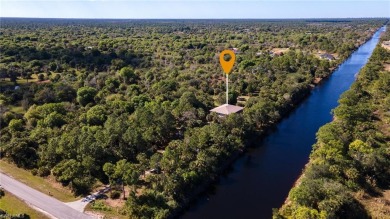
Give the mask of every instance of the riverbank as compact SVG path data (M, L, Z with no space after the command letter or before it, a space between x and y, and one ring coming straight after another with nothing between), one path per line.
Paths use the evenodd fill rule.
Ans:
M309 165L310 161L309 159L309 161L305 166L305 167L302 172L302 173L295 182L293 186L293 188L299 186L300 182L301 182L303 177L304 177L304 172L308 165ZM290 201L289 202L289 197L287 197L283 205L288 205ZM390 68L385 67L389 64L384 64L385 71L390 71ZM322 78L318 80L315 80L319 83L314 83L317 85L321 83L322 82ZM372 35L369 39L364 42L365 44L368 40L372 39L373 36ZM336 120L336 119L333 115L332 120L332 122ZM385 47L384 48L389 50L390 52L390 46L389 48ZM379 36L381 37L385 32L384 32ZM380 30L380 28L376 30L376 32ZM336 68L337 69L341 64ZM381 45L383 46L383 42ZM354 51L356 51L355 49Z
M390 136L385 127L389 127L390 116L388 113L390 105L386 105L386 96L390 92L389 88L388 72L383 72L385 63L390 61L390 52L385 50L378 44L366 67L361 70L358 78L350 90L345 93L340 100L340 105L334 110L336 120L322 127L317 134L318 140L310 157L309 162L289 194L283 206L274 214L274 218L288 218L292 216L296 218L303 218L310 214L313 219L325 214L327 217L356 218L390 218L390 202L388 190L390 175L390 162L380 162L384 159L388 161L390 157L385 151L390 148ZM335 145L331 141L339 141L346 150L340 151L340 146ZM332 150L338 156L322 156ZM338 204L330 208L323 203L333 204L336 200ZM367 111L363 114L355 114L363 108ZM349 134L348 138L342 134L338 130ZM389 31L385 36L390 38ZM385 83L378 87L377 83ZM375 169L378 164L381 168ZM359 95L359 99L353 98ZM355 100L359 102L354 104ZM346 116L350 114L355 116Z

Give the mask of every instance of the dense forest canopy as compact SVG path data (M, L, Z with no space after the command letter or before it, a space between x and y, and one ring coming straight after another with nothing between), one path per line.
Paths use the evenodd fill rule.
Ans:
M69 186L77 194L88 193L96 182L127 185L131 191L122 212L135 218L165 218L187 203L198 187L216 177L221 166L234 155L243 150L250 136L263 133L265 129L275 123L308 94L314 85L327 76L355 49L371 37L373 33L388 20L382 19L295 20L106 20L20 19L2 18L0 32L0 99L0 127L1 157L42 177L52 175L65 186ZM219 65L219 52L225 49L235 49L237 59L230 79L229 103L245 106L244 113L221 118L208 110L225 102L225 85L222 70ZM321 59L320 54L330 54L335 60ZM157 169L156 173L150 174L150 169Z

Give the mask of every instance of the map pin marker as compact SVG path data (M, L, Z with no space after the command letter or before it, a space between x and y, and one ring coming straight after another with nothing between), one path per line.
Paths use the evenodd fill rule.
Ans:
M225 74L229 74L233 67L235 60L235 55L233 51L229 50L225 50L220 53L220 63L222 67ZM232 58L228 61L225 61L224 56L228 54Z

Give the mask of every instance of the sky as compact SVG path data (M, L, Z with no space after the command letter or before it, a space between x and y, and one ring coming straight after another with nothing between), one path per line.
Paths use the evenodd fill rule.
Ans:
M46 18L117 18L140 19L157 19L161 18L172 19L196 19L219 18L324 18L390 17L390 0L290 0L215 0L211 1L201 0L133 0L28 0L0 0L0 17L23 17Z

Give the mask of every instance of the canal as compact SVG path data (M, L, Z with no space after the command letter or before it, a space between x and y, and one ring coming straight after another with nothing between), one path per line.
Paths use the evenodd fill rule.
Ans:
M316 142L315 135L319 128L332 120L331 110L335 108L340 95L350 87L359 71L367 62L379 40L380 33L386 30L384 26L375 33L371 39L361 46L324 82L311 91L310 96L287 117L280 122L274 131L252 149L233 164L233 169L227 176L222 176L213 193L202 197L181 217L185 219L215 219L219 218L228 219L254 218L259 219L272 217L272 208L280 208L287 196L289 191L301 173L304 166L308 161L312 146Z

